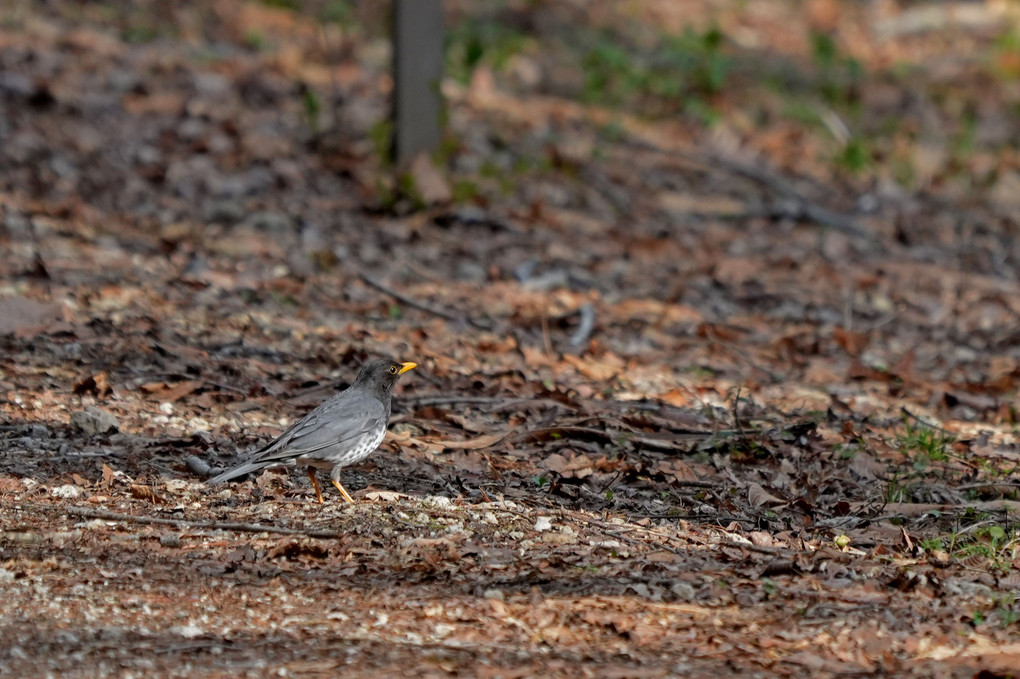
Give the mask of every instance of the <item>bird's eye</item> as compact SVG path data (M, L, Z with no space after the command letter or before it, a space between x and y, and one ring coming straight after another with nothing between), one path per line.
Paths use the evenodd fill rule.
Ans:
M398 370L398 367L394 365L389 368L389 373L392 374L397 374Z

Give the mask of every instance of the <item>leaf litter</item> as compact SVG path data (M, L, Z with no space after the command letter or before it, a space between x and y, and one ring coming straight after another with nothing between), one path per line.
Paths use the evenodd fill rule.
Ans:
M225 56L200 55L185 41L127 39L148 26L144 12L112 18L68 2L46 17L24 4L0 33L2 112L12 130L0 183L5 358L0 366L0 671L14 673L264 676L265 672L514 676L702 676L725 669L757 676L860 674L996 676L1015 668L1017 604L1014 299L1012 222L993 205L919 191L847 220L860 183L818 165L813 139L777 122L749 133L729 123L700 148L682 121L642 120L489 79L482 67L467 86L447 85L451 130L462 141L454 164L427 168L434 189L479 184L470 205L386 206L389 169L372 153L365 121L385 111L385 65L369 58L336 65L322 61L320 33L301 15L248 3L228 2L169 11L165 19L198 44L217 38ZM192 461L220 468L274 435L349 380L362 359L383 352L423 364L397 394L391 431L378 454L343 477L361 503L316 505L301 477L276 471L222 489L203 486ZM301 105L300 87L338 88L348 138L314 135ZM772 31L791 8L771 0L748 31ZM297 47L258 51L251 42L279 35ZM371 56L373 39L353 32L347 48ZM860 59L889 57L898 48L878 41ZM761 154L768 164L748 163L734 143ZM529 153L547 161L512 176ZM833 10L812 2L812 22ZM880 15L877 28L908 30ZM742 106L720 94L723 111ZM946 169L925 166L932 183Z

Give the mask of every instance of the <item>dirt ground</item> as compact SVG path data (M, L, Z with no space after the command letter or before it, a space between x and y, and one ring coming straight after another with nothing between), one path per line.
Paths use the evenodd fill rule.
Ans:
M336 24L285 3L12 1L0 13L0 676L424 676L428 677L1015 676L1020 666L1020 565L1016 380L1020 372L1017 192L1020 182L1016 23L1012 3L666 2L448 3L455 56L468 27L479 27L484 56L444 82L449 140L438 156L398 174L384 158L388 49L379 9L353 8ZM277 470L221 487L202 483L211 470L234 464L352 379L361 361L381 354L420 364L398 384L390 430L379 452L342 475L357 504L345 504L330 486L320 506L304 474ZM614 54L605 32L648 29L710 36L680 46L695 66L681 106L649 71L604 70ZM827 101L812 125L803 121L803 102Z

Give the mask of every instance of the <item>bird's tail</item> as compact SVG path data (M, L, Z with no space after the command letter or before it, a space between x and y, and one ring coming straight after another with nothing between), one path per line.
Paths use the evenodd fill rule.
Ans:
M269 465L262 462L251 462L228 470L206 481L206 483L212 485L231 480L262 469Z

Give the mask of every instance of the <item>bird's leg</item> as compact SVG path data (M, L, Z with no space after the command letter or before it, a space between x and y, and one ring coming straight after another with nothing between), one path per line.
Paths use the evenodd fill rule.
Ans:
M345 500L350 503L354 503L355 502L339 481L337 478L331 478L333 484L339 491Z
M316 477L315 471L315 467L309 466L307 469L307 474L313 485L319 504L323 504L324 500L318 483Z

